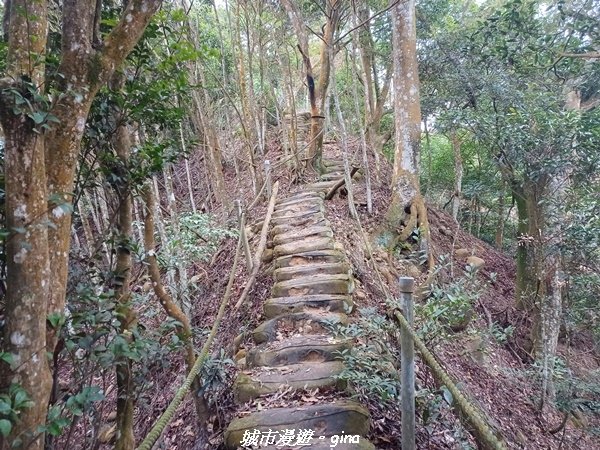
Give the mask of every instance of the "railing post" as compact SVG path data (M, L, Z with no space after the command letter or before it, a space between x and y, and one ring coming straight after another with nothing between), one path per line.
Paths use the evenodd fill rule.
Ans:
M416 445L415 436L415 358L414 343L410 335L407 330L401 327L401 407L402 418L401 420L402 442L402 450L414 450ZM400 277L399 284L401 295L401 305L404 316L412 328L414 318L413 307L414 279L411 277Z
M265 178L266 188L266 199L270 199L272 192L272 182L271 165L270 160L265 160L264 163Z

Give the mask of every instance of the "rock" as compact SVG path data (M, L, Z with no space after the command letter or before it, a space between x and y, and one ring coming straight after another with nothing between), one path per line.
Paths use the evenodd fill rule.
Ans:
M246 372L239 374L234 383L233 388L235 402L243 403L262 395L273 394L288 386L295 391L302 390L320 389L336 387L343 390L345 383L338 377L344 369L344 363L339 361L312 363L308 362L276 367L259 367L250 373Z
M283 256L276 259L275 264L277 268L287 267L320 262L341 262L346 261L346 257L344 253L338 250L316 250Z
M346 432L343 434L329 437L321 436L315 436L313 440L311 440L310 450L331 450L333 447L336 450L376 450L375 446L365 438L358 435L354 435L350 432ZM271 446L261 447L262 450L298 450L299 446L285 446L277 445L275 446Z
M288 429L308 429L314 431L314 436L323 436L327 437L344 433L351 433L364 436L369 432L369 412L357 403L352 401L338 401L327 404L313 405L306 405L296 408L276 408L255 412L232 421L224 434L224 443L226 448L232 450L239 448L245 430L257 430L261 432L274 431L278 432Z
M284 333L290 334L302 334L306 335L313 334L322 334L330 332L330 328L336 324L346 324L348 319L345 314L317 310L317 311L293 313L282 315L266 321L257 327L253 332L253 339L258 344L274 341Z
M290 280L282 281L275 283L272 289L272 297L287 297L311 295L322 294L347 295L351 294L353 286L351 276L347 274L337 274L335 275L315 275L295 278Z
M284 233L280 233L273 236L273 244L278 245L292 242L307 238L308 237L324 237L333 238L333 232L329 226L317 225L306 227L292 229Z
M466 258L471 255L472 252L469 250L465 248L460 248L454 251L457 258Z
M245 358L247 353L245 349L240 349L234 356L234 361L238 361L243 358Z
M322 202L312 204L297 204L291 205L273 212L272 218L277 219L277 218L286 217L290 218L298 216L302 216L308 214L313 214L325 211L324 210Z
M330 275L341 274L349 274L351 273L349 264L345 263L314 263L298 266L294 266L276 269L273 275L276 281L283 281L295 278L308 276L330 274Z
M485 260L476 256L469 256L467 259L467 264L471 265L475 270L478 270L484 266L485 262Z
M452 236L452 233L450 229L442 226L442 227L439 228L440 235L441 234L445 236Z
M265 264L266 264L270 263L273 259L274 256L273 251L272 249L265 249L261 257L261 261Z
M296 227L300 227L318 224L323 222L325 219L324 214L320 212L318 213L310 212L302 215L296 215L292 217L284 216L272 219L271 221L274 227L281 225L287 225Z
M233 341L233 352L231 353L236 353L247 336L247 332L243 332L235 337Z
M336 339L328 335L311 335L305 336L299 335L289 337L283 340L255 347L249 351L246 359L248 367L261 366L272 366L270 367L307 362L324 362L337 360L340 354L337 353L350 348L350 344L347 340Z
M408 263L405 269L408 276L416 279L420 277L422 274L422 272L418 267L411 263Z
M263 307L264 317L271 318L287 313L308 312L312 309L321 309L333 312L340 312L345 313L351 311L353 304L351 297L347 295L308 295L304 296L284 297L271 298L266 301Z
M294 241L287 243L281 244L274 247L273 251L276 258L283 256L313 251L324 250L332 250L335 248L334 241L331 237L312 237L301 240Z

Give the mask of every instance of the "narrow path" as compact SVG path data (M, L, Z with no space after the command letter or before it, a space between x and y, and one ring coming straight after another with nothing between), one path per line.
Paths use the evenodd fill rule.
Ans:
M349 342L334 338L330 330L331 324L346 323L353 306L352 294L354 283L350 264L341 245L336 242L330 224L325 217L323 195L344 175L341 161L324 161L326 172L319 182L307 185L300 191L278 202L272 218L271 236L275 269L273 274L274 282L270 298L265 301L263 309L265 321L253 331L254 347L246 353L246 369L239 374L234 384L234 396L237 403L249 402L261 396L286 392L320 389L344 391L345 385L337 377L345 367L336 357L337 352L349 348ZM280 449L298 449L303 445L315 450L334 448L339 449L371 450L375 448L365 437L369 431L370 421L368 410L356 402L345 399L321 403L307 402L295 407L259 409L259 402L254 402L253 411L233 420L225 432L224 440L226 449L251 448Z

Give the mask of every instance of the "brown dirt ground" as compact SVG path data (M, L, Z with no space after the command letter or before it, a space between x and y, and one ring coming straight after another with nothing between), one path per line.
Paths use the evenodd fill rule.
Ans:
M556 411L540 416L534 405L536 386L526 378L518 377L514 371L522 371L527 365L526 354L522 348L529 320L513 308L515 266L511 257L498 251L491 246L456 228L450 215L429 207L429 216L434 253L436 257L453 254L452 248L472 249L487 262L478 276L489 281L491 272L497 273L496 279L482 297L474 319L465 332L458 333L435 348L437 358L505 438L510 448L539 449L600 449L600 443L584 428L577 428L570 420L562 431L553 435L547 431L560 423L561 415ZM215 405L215 412L208 425L212 432L208 446L200 446L195 432L193 404L189 396L163 435L157 448L173 450L217 448L222 441L222 431L235 413L230 387L235 374L235 368L227 368L223 386L211 398ZM366 295L361 306L376 306L382 313L386 312L385 300L368 260L356 223L349 217L346 197L336 195L333 201L327 203L327 214L333 226L336 239L343 243L353 264L359 287ZM211 326L224 291L235 251L235 241L228 240L222 244L211 264L199 264L190 271L190 276L200 275L203 289L197 299L193 325L205 331ZM153 369L151 379L143 395L145 400L136 411L136 436L143 437L169 402L184 376L184 368L179 356L174 356L169 370ZM258 279L245 306L236 314L226 314L211 354L216 357L223 348L230 358L234 338L244 331L252 330L259 323L262 301L269 296L271 285L269 267L265 267ZM465 432L453 411L442 401L436 423L424 426L422 422L423 410L418 411L418 449L464 449L460 442L474 442ZM379 182L373 179L373 216L366 215L364 178L355 183L354 192L363 227L368 234L376 228L388 204L390 192L386 184L391 171L389 165L382 160ZM399 414L397 410L380 408L374 400L369 406L373 417L373 429L370 439L381 449L399 449ZM515 336L505 345L490 342L486 345L484 363L477 362L466 349L474 336L486 329L489 315L502 326L512 325L516 327ZM204 163L197 152L191 161L193 179L199 180L196 192L197 201L222 218L235 223L234 212L219 210L214 199L207 194ZM247 171L237 178L231 163L226 168L227 187L247 205L253 200ZM563 346L560 350L576 362L574 370L584 373L599 368L598 355L591 354L582 348ZM417 375L419 388L428 393L428 401L439 401L439 391L427 367L418 362ZM328 393L315 392L301 400L297 394L284 393L265 402L264 406L276 406L299 401L315 401L327 397ZM236 276L231 303L235 302L243 289L248 273L242 260ZM289 174L280 170L273 175L280 181L281 196L296 189ZM178 199L187 199L184 172L182 167L177 167L176 188L181 194ZM275 162L282 152L273 138L269 143L266 157ZM262 200L248 215L254 220L261 220L267 207ZM339 156L339 148L332 143L326 145L326 157ZM360 161L358 140L350 141L350 153ZM395 265L388 270L393 275L401 274L402 267ZM201 333L195 340L198 349L202 346L205 334ZM587 427L598 426L598 420L591 418ZM252 235L251 246L255 248L258 236ZM392 284L387 286L393 293L396 286ZM455 260L457 267L462 267L462 261ZM158 324L163 318L160 314L155 320ZM369 158L370 166L374 167L373 159ZM240 149L232 148L232 155ZM309 175L307 182L316 177Z

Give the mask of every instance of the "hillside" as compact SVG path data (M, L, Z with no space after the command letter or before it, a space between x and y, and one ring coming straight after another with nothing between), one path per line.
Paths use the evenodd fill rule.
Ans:
M428 335L430 348L472 402L484 412L487 420L504 438L510 448L549 448L590 449L597 448L595 436L589 431L598 425L598 417L588 416L572 417L561 427L564 415L556 409L541 416L536 405L538 387L528 371L531 361L526 350L529 318L514 307L515 262L511 257L460 229L448 214L433 207L428 207L434 255L442 267L436 278L439 288L464 283L467 252L481 258L486 262L476 274L479 285L475 290L474 316L465 330L454 333L437 326L432 329L440 335ZM331 224L336 240L342 243L352 266L357 288L353 296L358 314L351 315L351 321L361 328L374 312L386 318L388 310L378 277L369 261L358 224L349 216L346 196L342 192L326 203L325 214ZM473 439L447 403L447 397L424 364L418 361L418 416L417 427L419 448L452 449L474 444ZM220 329L217 348L221 345L230 350L223 357L234 358L240 347L240 331L252 331L262 320L262 304L272 285L272 266L268 263L262 269L249 299L250 308L228 318ZM209 323L226 283L226 275L232 263L233 241L227 241L210 264L201 268L208 295L201 298L195 314L195 324ZM368 403L373 425L369 437L378 449L393 449L399 446L399 409L372 396ZM219 414L213 418L214 435L210 439L213 445L219 445L223 430L236 412L230 387L238 370L226 365L218 391L211 395L217 403ZM363 229L368 232L376 228L385 209L389 191L384 182L373 184L373 216L366 215L364 177L359 177L353 187ZM585 348L586 335L572 337L571 345L561 344L560 351L569 353L570 370L592 383L600 365L599 357ZM397 287L393 280L400 276L422 276L411 261L401 258L392 262L383 252L373 255L387 289L397 294ZM187 448L193 444L192 433L186 438L186 419L192 406L190 401L170 427L164 442L174 448ZM263 406L292 404L300 398L288 393L283 399L267 397L260 401ZM292 185L284 172L276 175L284 195L302 188L302 183ZM233 299L240 295L247 277L246 268L240 267L236 278ZM397 337L384 340L393 346L389 350L396 358L399 353ZM337 145L331 142L326 149L328 157L340 157ZM431 320L417 314L417 326L432 326ZM315 391L310 394L320 400L331 398L332 393ZM255 208L255 218L264 214L266 204L261 202ZM246 336L241 342L241 349L252 346ZM277 161L277 151L275 146L268 156ZM386 327L398 327L389 318ZM366 316L359 312L366 309Z

